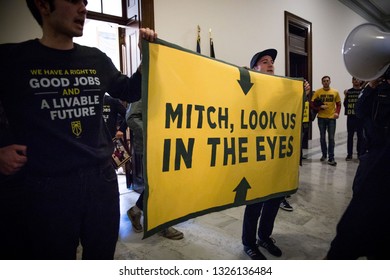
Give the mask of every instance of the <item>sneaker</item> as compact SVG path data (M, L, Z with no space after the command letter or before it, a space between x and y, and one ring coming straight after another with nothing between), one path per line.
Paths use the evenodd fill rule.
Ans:
M337 161L336 163L335 161L333 158L328 160L328 164L332 166L336 166L337 165Z
M257 247L254 247L244 246L244 252L253 260L266 260L266 257L261 253Z
M347 161L351 161L352 160L352 156L350 155L348 155L345 160Z
M326 160L326 156L322 156L320 160L322 162Z
M271 254L277 257L279 257L282 255L282 251L274 244L275 242L276 241L271 238L270 237L267 241L263 240L259 240L257 241L257 245L262 247L266 249Z
M132 206L127 212L127 215L132 224L133 230L138 233L143 231L143 228L140 222L141 216L142 214L138 207L136 209L136 206Z
M286 199L285 200L284 198L280 204L280 208L286 211L291 211L289 212L293 211L293 207L290 205Z
M159 235L172 240L179 240L183 238L184 236L185 235L181 232L172 227L168 227L167 229L162 230L159 234Z

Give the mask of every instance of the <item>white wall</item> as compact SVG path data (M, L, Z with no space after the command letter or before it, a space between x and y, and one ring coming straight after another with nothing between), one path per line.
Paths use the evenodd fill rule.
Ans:
M275 64L277 75L285 75L284 68L285 63L284 50L284 10L292 13L312 23L313 35L313 81L312 88L316 89L322 86L320 81L322 76L327 75L331 76L332 80L331 86L338 89L343 99L343 89L351 87L351 78L345 69L341 52L342 46L346 37L353 28L366 21L337 0L239 0L154 0L155 14L155 28L160 38L189 49L195 50L197 33L197 24L201 27L202 53L209 56L209 29L211 28L215 47L216 57L227 62L241 66L248 65L253 54L265 48L275 48L280 50ZM41 37L41 29L30 14L24 0L14 0L12 1L0 1L0 25L2 29L0 36L0 43L11 42L18 42L32 38ZM346 120L343 114L337 124L337 134L344 134L346 130ZM313 140L318 140L319 136L316 124L313 125Z
M201 28L201 40L202 54L209 55L209 29L211 28L217 58L230 63L241 66L248 65L251 58L256 52L268 48L276 48L279 52L275 65L277 75L285 76L284 35L284 10L294 14L312 23L313 39L313 82L312 86L314 90L321 87L321 77L325 75L331 76L331 86L339 90L342 99L344 99L343 90L351 87L351 77L345 68L341 51L345 39L351 30L358 25L367 21L336 0L239 0L154 0L155 12L155 28L160 38L189 49L195 50L198 24ZM337 134L345 134L346 128L346 118L342 115L337 124ZM319 135L316 121L313 125L313 140L318 141Z
M2 0L0 3L0 24L1 28L0 35L0 43L19 42L24 41L28 39L35 38L40 38L42 35L41 28L32 16L26 4L26 0L8 0L6 1Z

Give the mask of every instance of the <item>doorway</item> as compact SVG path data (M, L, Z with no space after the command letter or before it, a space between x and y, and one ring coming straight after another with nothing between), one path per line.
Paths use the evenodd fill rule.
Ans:
M286 76L290 77L303 78L309 82L312 86L312 26L310 22L291 13L285 11L285 58L286 56L285 70ZM308 128L303 130L302 149L308 149L308 141L312 139L312 124L310 121ZM309 99L311 98L312 92L309 97Z

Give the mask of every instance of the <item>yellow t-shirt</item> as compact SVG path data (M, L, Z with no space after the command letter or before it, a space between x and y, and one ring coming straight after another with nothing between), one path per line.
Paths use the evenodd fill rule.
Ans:
M328 106L328 108L323 110L323 109L319 110L317 117L320 118L324 118L333 119L336 111L336 104L337 102L341 102L341 99L338 91L334 89L330 88L330 89L326 91L322 88L317 90L316 90L313 95L311 100L313 101L318 97L321 99L324 104Z
M305 101L304 106L303 120L301 121L304 123L308 123L310 121L309 116L310 112L309 114L310 110L309 112L309 101Z

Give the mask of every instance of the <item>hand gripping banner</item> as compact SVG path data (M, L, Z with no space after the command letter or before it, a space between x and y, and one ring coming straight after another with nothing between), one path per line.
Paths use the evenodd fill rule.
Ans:
M144 170L145 184L144 207L144 238L149 236L167 227L192 218L212 212L256 202L293 193L297 191L301 140L301 130L303 106L303 80L263 74L213 59L158 39L152 43L143 40L142 50L143 56L142 60L144 141Z

